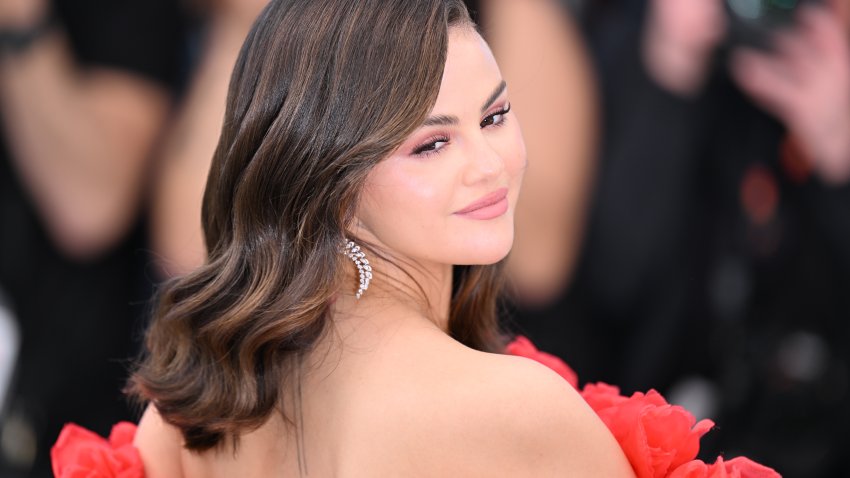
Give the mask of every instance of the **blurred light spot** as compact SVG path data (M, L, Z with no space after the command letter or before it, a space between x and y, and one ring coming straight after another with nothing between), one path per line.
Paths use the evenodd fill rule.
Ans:
M30 422L21 415L17 414L11 414L2 425L2 430L0 433L0 450L6 462L16 468L26 470L31 468L35 460L37 448L37 443L36 434Z
M779 194L778 185L773 174L764 165L754 164L747 169L742 180L740 194L743 209L750 221L757 225L767 225L775 216L779 200Z
M810 332L799 331L788 336L781 342L777 354L777 362L780 370L789 378L802 382L813 382L822 377L827 368L829 352L828 346L822 338Z
M680 405L689 411L695 416L697 420L714 417L718 408L719 394L717 386L712 382L704 377L696 376L687 377L673 385L668 391L667 395L670 403L676 405Z
M19 346L20 336L16 320L11 312L5 305L3 296L0 290L0 411L5 410L5 402L10 389L13 372L16 366Z

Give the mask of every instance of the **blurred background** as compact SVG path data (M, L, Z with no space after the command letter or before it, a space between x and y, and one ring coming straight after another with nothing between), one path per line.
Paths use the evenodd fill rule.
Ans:
M849 360L850 320L850 0L481 0L467 2L499 61L526 138L530 162L517 215L516 244L508 263L511 285L505 309L506 326L567 361L585 382L603 381L619 385L627 393L654 388L700 417L712 417L719 426L703 439L702 457L748 455L790 477L850 477L844 427L850 427ZM201 195L223 116L228 77L243 38L266 0L0 0L0 477L49 477L49 449L64 422L75 421L105 435L117 420L138 418L120 393L131 358L137 352L156 284L194 269L205 257L200 224Z

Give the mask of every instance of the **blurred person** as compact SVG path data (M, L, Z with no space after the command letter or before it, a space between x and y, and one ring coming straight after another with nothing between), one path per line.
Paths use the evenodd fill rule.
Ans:
M194 9L202 24L199 40L198 60L193 70L190 83L161 147L157 152L157 162L154 174L151 203L151 241L160 277L181 276L202 264L206 255L200 220L201 202L205 182L223 120L228 82L240 48L252 23L268 0L210 0L195 2Z
M793 24L774 31L768 48L755 48L733 42L730 20L720 0L650 0L644 24L612 23L617 32L590 32L605 105L602 154L585 245L569 299L578 312L565 331L544 346L564 356L584 377L615 381L631 391L655 386L726 424L713 437L714 447L727 451L746 449L774 465L785 476L827 477L848 475L842 429L850 424L848 334L850 271L850 54L848 50L848 3L837 1L802 6Z
M84 1L0 0L0 114L3 118L0 151L0 288L5 290L20 331L21 347L0 437L0 473L4 476L47 476L47 448L62 424L73 417L88 416L98 429L129 413L114 386L121 383L125 365L119 362L132 354L131 333L135 311L131 304L148 298L143 278L143 234L138 228L139 210L152 147L170 106L169 87L175 80L179 22L175 3L167 0L106 2Z
M795 25L782 28L774 34L771 51L743 47L735 48L732 55L731 72L736 84L757 104L781 121L794 137L814 172L826 184L840 185L850 180L850 62L850 3L843 0L829 0L828 7L812 4L801 8ZM643 59L652 78L662 87L680 96L692 96L699 93L708 77L712 58L728 27L722 3L718 1L687 0L683 1L656 0L652 5L644 39Z

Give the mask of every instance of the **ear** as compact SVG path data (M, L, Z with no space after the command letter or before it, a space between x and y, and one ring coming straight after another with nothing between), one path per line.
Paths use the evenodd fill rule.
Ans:
M381 208L372 200L368 192L368 184L359 196L358 201L354 209L354 213L349 223L345 225L345 231L346 237L352 238L357 237L370 240L374 239L374 235L370 226L370 220L375 215L380 213Z
M371 230L362 219L363 215L361 215L359 210L352 219L351 223L347 225L344 232L346 240L353 240L358 243L364 241L374 241L375 237Z

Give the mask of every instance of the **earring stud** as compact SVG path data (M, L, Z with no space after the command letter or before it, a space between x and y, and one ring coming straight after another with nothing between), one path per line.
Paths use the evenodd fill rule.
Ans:
M358 269L359 277L359 285L355 295L356 299L360 299L363 293L368 289L372 276L372 268L364 252L353 241L347 240L342 251L348 258L352 260Z

